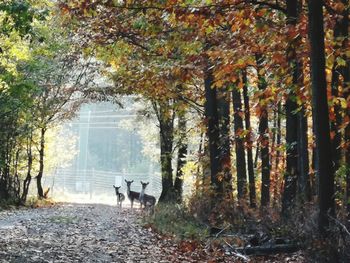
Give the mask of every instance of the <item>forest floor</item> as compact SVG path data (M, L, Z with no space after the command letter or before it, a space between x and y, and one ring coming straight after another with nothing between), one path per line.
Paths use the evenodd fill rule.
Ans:
M25 208L4 211L0 211L0 262L16 262L20 263L31 262L85 262L168 262L244 262L238 258L221 250L207 249L203 246L194 245L190 242L177 242L173 239L158 235L149 228L141 227L142 215L138 209L133 210L126 208L120 210L113 206L97 204L58 204L53 206L33 209ZM249 262L302 262L299 254L279 256L267 258L251 258Z

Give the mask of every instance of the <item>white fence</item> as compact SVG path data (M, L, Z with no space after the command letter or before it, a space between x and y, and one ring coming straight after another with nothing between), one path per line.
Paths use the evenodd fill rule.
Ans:
M150 182L145 192L154 195L157 199L160 195L161 191L161 175L158 173L151 174L147 173L121 173L93 170L57 170L53 175L45 175L43 179L43 185L45 189L50 188L49 196L50 196L59 201L72 201L114 203L115 201L115 193L113 185L122 186L120 191L126 193L126 185L124 180L134 180L134 182L131 186L131 190L140 191L141 187L140 181ZM31 192L35 193L35 185L33 181L32 187L33 188Z

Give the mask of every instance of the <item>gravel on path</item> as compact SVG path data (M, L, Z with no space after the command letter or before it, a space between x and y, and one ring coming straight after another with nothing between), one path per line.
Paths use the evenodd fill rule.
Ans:
M173 240L162 237L155 233L150 229L145 228L140 225L140 220L142 216L138 210L132 210L127 208L119 209L115 206L96 204L58 204L51 207L32 209L23 208L16 210L0 212L0 262L16 262L20 263L31 262L53 262L57 263L82 262L86 263L91 262L157 262L161 263L170 262L223 262L223 259L210 260L204 258L195 251L181 253L181 249Z

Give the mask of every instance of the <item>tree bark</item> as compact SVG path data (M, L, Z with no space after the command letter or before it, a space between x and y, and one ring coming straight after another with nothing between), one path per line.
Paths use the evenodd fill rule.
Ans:
M269 137L268 116L268 112L267 108L266 103L263 102L266 98L264 93L260 98L260 103L259 126L259 134L260 138L259 139L260 143L262 179L261 190L261 206L264 207L268 206L270 202L270 166L269 143ZM260 91L265 91L267 84L264 76L261 76L260 71L262 68L263 59L262 59L261 55L257 54L256 57L258 76L258 86Z
M309 170L309 163L308 140L308 129L307 118L304 106L301 106L300 112L298 114L298 165L300 174L298 182L298 194L301 199L300 202L307 201L311 201L312 198L311 185Z
M335 45L334 47L336 55L339 55L339 57L345 61L347 65L344 66L339 64L337 59L334 60L332 71L332 76L331 85L332 95L335 99L339 97L340 76L342 75L344 80L343 90L345 95L347 92L347 88L346 88L348 80L347 79L349 75L349 68L348 59L340 53L347 49L348 39L348 17L349 13L347 8L345 8L341 15L337 17L336 22L334 28L334 39ZM340 128L343 120L342 117L342 109L340 101L336 100L333 107L334 114L334 118L331 122L331 130L333 135L332 142L332 153L334 168L335 173L340 167L342 155L341 143L342 141L342 134ZM345 7L349 5L349 0L341 0ZM346 95L344 99L347 99Z
M44 171L44 164L45 146L45 138L46 128L41 128L40 144L39 153L39 170L38 174L36 178L37 185L37 189L38 197L40 198L44 198L44 194L42 184L42 179Z
M256 208L256 194L255 177L254 173L253 152L252 153L253 144L251 130L250 113L250 109L248 91L248 84L247 73L245 69L242 76L243 86L244 113L245 115L245 127L248 132L246 136L247 150L247 165L248 169L249 185L249 190L250 206L254 208L255 206Z
M233 101L234 117L234 121L235 143L236 161L237 181L238 198L241 199L245 198L246 194L246 186L247 182L245 153L244 140L242 133L244 129L243 124L242 113L243 113L241 97L241 93L238 87L233 87L232 94Z
M218 92L218 103L219 125L220 141L219 145L220 153L220 172L223 176L223 189L225 196L225 198L232 199L232 185L231 162L231 152L230 129L230 101L231 97L229 91L228 93L227 88L221 88Z
M182 170L186 163L186 157L188 149L188 145L186 141L186 122L185 115L181 114L178 119L178 129L180 134L180 138L178 152L177 162L176 179L175 177L174 187L176 195L176 201L179 203L183 202L182 201L183 187L183 172Z
M297 112L298 106L296 102L296 89L299 85L299 78L301 74L301 70L298 63L296 48L298 43L298 38L289 40L289 45L287 51L287 56L292 76L292 85L289 87L290 91L286 100L286 147L287 145L286 154L286 169L284 183L284 189L282 199L282 213L285 217L289 212L289 210L294 203L296 195L298 174L299 176L298 167L298 117ZM298 15L298 0L286 0L287 14L287 26L293 28L297 25Z
M277 203L277 199L279 187L279 175L280 169L279 169L281 153L280 148L279 148L281 144L281 113L282 109L281 102L278 102L277 108L277 112L276 135L276 148L277 146L275 161L275 175L274 182L275 182L273 190L274 199L273 201L275 205Z
M311 64L312 96L313 114L315 129L314 127L316 143L317 165L318 169L317 173L319 178L319 220L318 224L320 232L325 235L329 226L329 220L328 213L334 216L335 212L334 195L334 173L332 165L332 150L330 137L329 114L327 96L327 89L325 65L325 54L323 10L323 1L315 0L309 0L309 29L311 52L310 56Z
M21 198L21 203L24 204L26 202L29 190L29 188L32 178L31 174L33 161L32 150L32 133L31 133L28 139L27 144L27 174L25 179L23 183L23 188Z
M346 193L347 201L346 199L347 207L347 218L350 223L350 121L345 128L344 138L346 143L344 154L345 153L346 176ZM346 56L342 56L346 63L341 69L341 73L343 77L343 95L344 99L348 102L345 114L350 120L350 103L349 105L350 97L350 58ZM342 2L346 8L343 10L341 25L342 23L341 29L343 37L342 50L348 50L349 46L349 0L342 0Z
M335 50L337 55L345 62L345 65L339 65L338 60L335 60L332 72L332 94L335 98L339 96L340 76L343 76L343 83L342 87L343 93L343 98L348 102L345 111L345 116L350 117L350 58L341 53L349 49L349 0L341 0L345 8L337 18L337 20L334 29ZM331 124L331 129L333 133L332 148L334 171L337 171L340 167L342 156L342 151L341 147L342 141L342 135L340 129L340 125L344 122L341 112L343 111L339 100L335 101L334 110L335 118ZM344 152L345 154L346 176L346 203L348 218L350 221L350 142L350 123L345 128L344 136L345 146Z
M160 196L159 201L160 202L166 203L175 201L174 187L173 182L173 172L172 163L173 151L174 129L174 114L171 108L170 101L165 101L161 102L153 102L153 106L157 116L159 122L160 142L160 159L161 163L162 185L162 191Z
M219 180L220 164L220 152L219 123L218 108L217 93L217 89L213 85L213 77L212 72L208 64L205 73L205 78L204 82L205 90L205 115L207 122L207 134L209 146L210 165L211 177L211 184L219 200L223 195L223 181Z

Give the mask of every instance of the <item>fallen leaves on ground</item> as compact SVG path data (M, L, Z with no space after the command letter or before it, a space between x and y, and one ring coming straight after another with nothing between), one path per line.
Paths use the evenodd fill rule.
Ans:
M172 238L162 236L156 233L150 228L144 228L139 223L142 216L139 210L119 209L114 206L95 204L60 204L50 207L43 207L35 209L23 209L0 212L0 262L16 262L20 263L31 262L53 262L57 263L80 262L156 262L160 263L173 262L241 262L239 258L224 253L219 249L207 249L204 245L194 241L175 242Z

